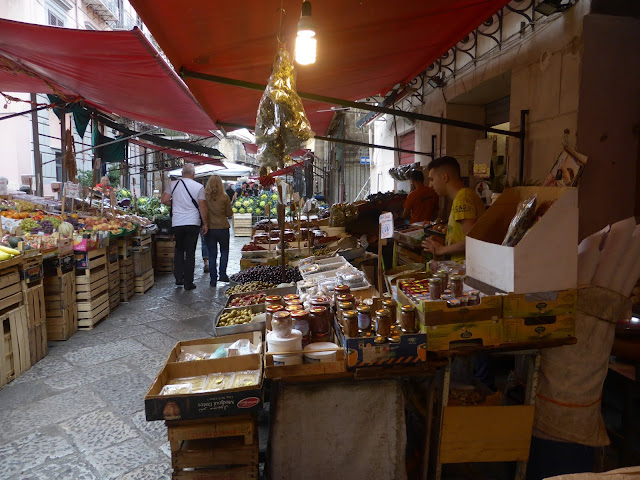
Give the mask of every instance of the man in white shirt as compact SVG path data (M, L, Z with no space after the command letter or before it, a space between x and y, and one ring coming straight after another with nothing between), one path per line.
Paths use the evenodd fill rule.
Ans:
M184 164L182 172L182 178L172 182L162 195L161 202L172 207L172 229L175 237L174 274L176 281L176 285L184 285L184 290L192 290L196 288L194 282L195 252L200 231L204 236L207 232L207 205L203 186L194 180L195 174L195 168L193 164Z

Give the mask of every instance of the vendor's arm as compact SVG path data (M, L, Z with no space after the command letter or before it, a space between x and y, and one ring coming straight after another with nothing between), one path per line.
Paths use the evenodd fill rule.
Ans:
M436 255L448 255L463 254L465 253L466 241L466 236L475 224L478 219L475 218L471 219L464 219L458 221L461 225L463 231L465 235L465 238L455 243L448 245L443 245L430 239L426 239L421 243L424 249Z
M171 198L172 198L171 194L167 191L166 191L162 194L161 199L161 203L168 206L171 206Z

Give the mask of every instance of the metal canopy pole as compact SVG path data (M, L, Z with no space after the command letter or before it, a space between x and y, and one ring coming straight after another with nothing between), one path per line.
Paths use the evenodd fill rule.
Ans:
M525 150L526 128L526 118L530 110L521 110L520 115L520 126L519 149L519 181L521 185L524 180L524 166Z
M522 132L512 132L500 129L493 128L478 124L428 115L387 108L341 99L304 92L298 92L299 96L304 99L369 111L385 114L389 114L414 120L424 121L479 131L495 133L520 138ZM187 70L183 67L180 71L180 75L184 79L190 78L197 79L249 89L263 91L266 87L266 85L238 80L202 73ZM222 122L216 122L219 126Z
M16 113L0 117L0 121L12 118L31 113L40 111L45 109L52 108L57 106L59 105L45 105L36 108Z

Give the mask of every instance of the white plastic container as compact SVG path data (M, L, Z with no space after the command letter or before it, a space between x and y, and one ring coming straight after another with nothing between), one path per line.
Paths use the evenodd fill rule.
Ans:
M304 354L305 362L309 363L330 362L336 361L337 355L337 351L315 351L318 350L337 349L341 348L337 344L330 342L318 342L307 345L304 350Z
M293 329L288 337L279 337L272 331L267 334L267 341L268 351L277 353L280 352L302 351L302 334L299 330Z
M290 355L273 355L273 362L274 366L295 365L299 365L303 363L302 354L294 354Z

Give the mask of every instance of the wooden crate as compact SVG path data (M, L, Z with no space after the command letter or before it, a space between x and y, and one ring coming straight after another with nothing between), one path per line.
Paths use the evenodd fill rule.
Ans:
M68 339L78 331L78 316L77 305L74 301L74 303L66 307L56 310L47 310L46 328L47 340L52 341L64 341Z
M43 266L42 255L39 254L32 257L25 259L20 267L19 266L21 281L22 279L23 290L32 286L41 284L43 276Z
M18 266L14 266L0 271L0 313L6 312L14 309L23 304L24 296L23 298L22 285Z
M140 276L135 277L134 282L134 291L135 295L142 295L154 285L154 271L155 270L151 269L144 274Z
M31 360L29 348L28 327L26 308L24 305L4 313L0 317L0 331L2 334L2 339L0 339L0 386L4 385L13 379L17 378L31 366Z
M154 269L157 273L173 273L175 241L163 240L159 240L156 244L156 259Z
M28 329L29 345L31 364L32 366L38 362L47 355L47 339L48 341L47 332L47 322L43 322Z
M171 240L158 240L156 243L156 255L169 255L173 256L175 248L175 241Z
M120 259L126 259L132 257L132 242L130 238L126 238L117 240L118 250L118 255Z
M157 273L173 273L174 265L173 256L169 258L158 257L156 261L156 265L154 269Z
M23 290L23 300L27 310L28 327L31 328L46 321L46 309L44 285L40 284Z
M240 467L235 467L215 469L204 469L190 470L174 471L172 474L172 480L258 480L258 466L242 466Z
M107 263L107 248L100 248L102 249L91 250L87 252L75 252L76 268L76 272L84 270L90 270L103 265Z
M85 301L90 301L97 298L107 291L109 286L109 278L105 262L101 265L91 269L81 270L76 270L76 297L78 302Z
M253 445L255 442L256 424L254 416L249 415L231 417L205 418L193 420L182 420L166 421L165 423L168 429L168 437L172 451L176 451L181 448L182 442L190 440L209 439L218 439L228 437L241 437L243 445Z
M109 303L109 295L107 291L100 295L100 296L89 301L82 301L77 303L78 313L78 329L90 330L101 320L110 314Z
M110 263L117 262L119 258L119 253L118 244L115 242L111 243L110 244L110 245L106 247L107 249L107 262Z
M140 248L134 248L133 255L133 264L134 272L136 277L141 276L148 272L153 267L152 262L151 247L142 247Z
M64 255L60 255L49 258L43 259L44 275L46 277L53 277L57 276L60 277L64 274L75 270L75 256L73 252Z
M251 227L234 227L234 236L237 237L250 237L252 233L252 231Z
M46 276L43 280L45 299L45 308L47 312L47 316L51 316L51 311L58 311L76 304L76 280L75 271L72 270L68 272L53 276Z
M131 242L133 247L139 247L150 246L152 242L152 238L151 234L147 233L146 234L142 234L131 238Z
M204 468L222 465L257 465L259 460L259 446L256 438L252 445L244 445L244 441L242 437L224 437L226 438L212 439L186 440L175 444L180 446L177 450L171 452L172 466L175 470L182 470L186 468Z
M120 289L119 291L119 287L115 292L111 293L110 291L109 296L109 308L110 312L114 310L121 302Z

